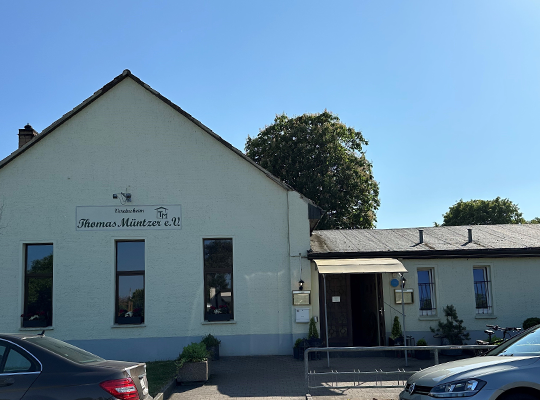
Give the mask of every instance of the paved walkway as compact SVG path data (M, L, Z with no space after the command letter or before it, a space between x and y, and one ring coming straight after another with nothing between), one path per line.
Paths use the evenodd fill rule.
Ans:
M305 400L308 392L304 377L304 363L295 359L291 356L253 356L251 357L223 357L218 361L212 362L210 367L211 377L204 385L178 385L168 400L219 400L230 399L253 400ZM405 367L404 358L384 357L359 357L357 358L330 358L331 369L342 371L351 371L355 370L370 371L377 369L387 371L395 371L399 368L412 371L432 365L433 361L422 361L409 358L409 366ZM384 388L337 389L330 387L328 382L321 382L319 378L317 382L327 386L323 388L309 389L313 400L377 399L382 400L397 399L401 388L382 389ZM328 371L326 357L321 360L309 362L309 369L318 372ZM394 376L387 376L387 383L398 378ZM375 380L375 375L369 375L364 378ZM375 385L373 381L363 383L368 386ZM345 377L343 381L350 379Z

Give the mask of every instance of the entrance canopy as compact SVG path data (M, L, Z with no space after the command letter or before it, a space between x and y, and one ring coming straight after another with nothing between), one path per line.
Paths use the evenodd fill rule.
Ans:
M324 274L347 274L370 273L399 273L397 272L405 273L407 271L401 262L396 259L388 258L373 258L371 259L314 259L319 273Z

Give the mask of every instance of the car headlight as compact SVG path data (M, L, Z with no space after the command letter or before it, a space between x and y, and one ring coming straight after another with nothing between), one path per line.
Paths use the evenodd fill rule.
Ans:
M438 385L432 388L428 396L440 398L463 397L467 397L472 396L479 392L486 384L486 382L478 379L472 379L468 380L464 380L456 381Z

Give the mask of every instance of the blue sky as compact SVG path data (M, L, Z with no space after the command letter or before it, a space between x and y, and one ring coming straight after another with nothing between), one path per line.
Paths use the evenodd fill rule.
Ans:
M268 2L211 0L195 2L134 1L52 2L26 1L0 3L0 160L17 148L17 132L29 121L38 133L126 69L133 73L242 151L247 135L254 136L278 114L297 115L331 110L346 124L362 131L369 144L365 150L380 184L381 207L377 213L377 228L433 226L456 200L508 198L518 204L526 219L540 216L537 198L540 194L540 157L534 155L540 144L540 4L537 0L489 1L275 1Z

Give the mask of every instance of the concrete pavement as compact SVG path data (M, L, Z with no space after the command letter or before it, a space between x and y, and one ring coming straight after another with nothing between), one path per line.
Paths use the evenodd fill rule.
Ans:
M209 381L204 384L188 385L178 385L173 391L170 400L220 400L231 399L254 400L305 400L308 392L304 376L304 363L295 359L291 356L252 356L250 357L223 357L218 361L212 362L210 368L211 375ZM377 369L387 371L393 371L403 368L412 371L432 365L433 361L422 361L409 358L409 367L405 367L404 358L384 357L350 357L348 358L330 358L331 365L330 370L347 371L357 370L366 371L373 371ZM398 387L389 389L375 388L336 389L328 386L328 382L319 382L327 386L323 388L310 389L311 399L316 400L373 399L384 400L397 399L402 387ZM324 355L321 360L309 362L309 369L319 372L329 371ZM369 375L362 378L375 380L375 375ZM399 379L394 376L388 376L388 382L393 379ZM365 385L374 385L376 382L365 382ZM343 382L352 378L343 378Z

